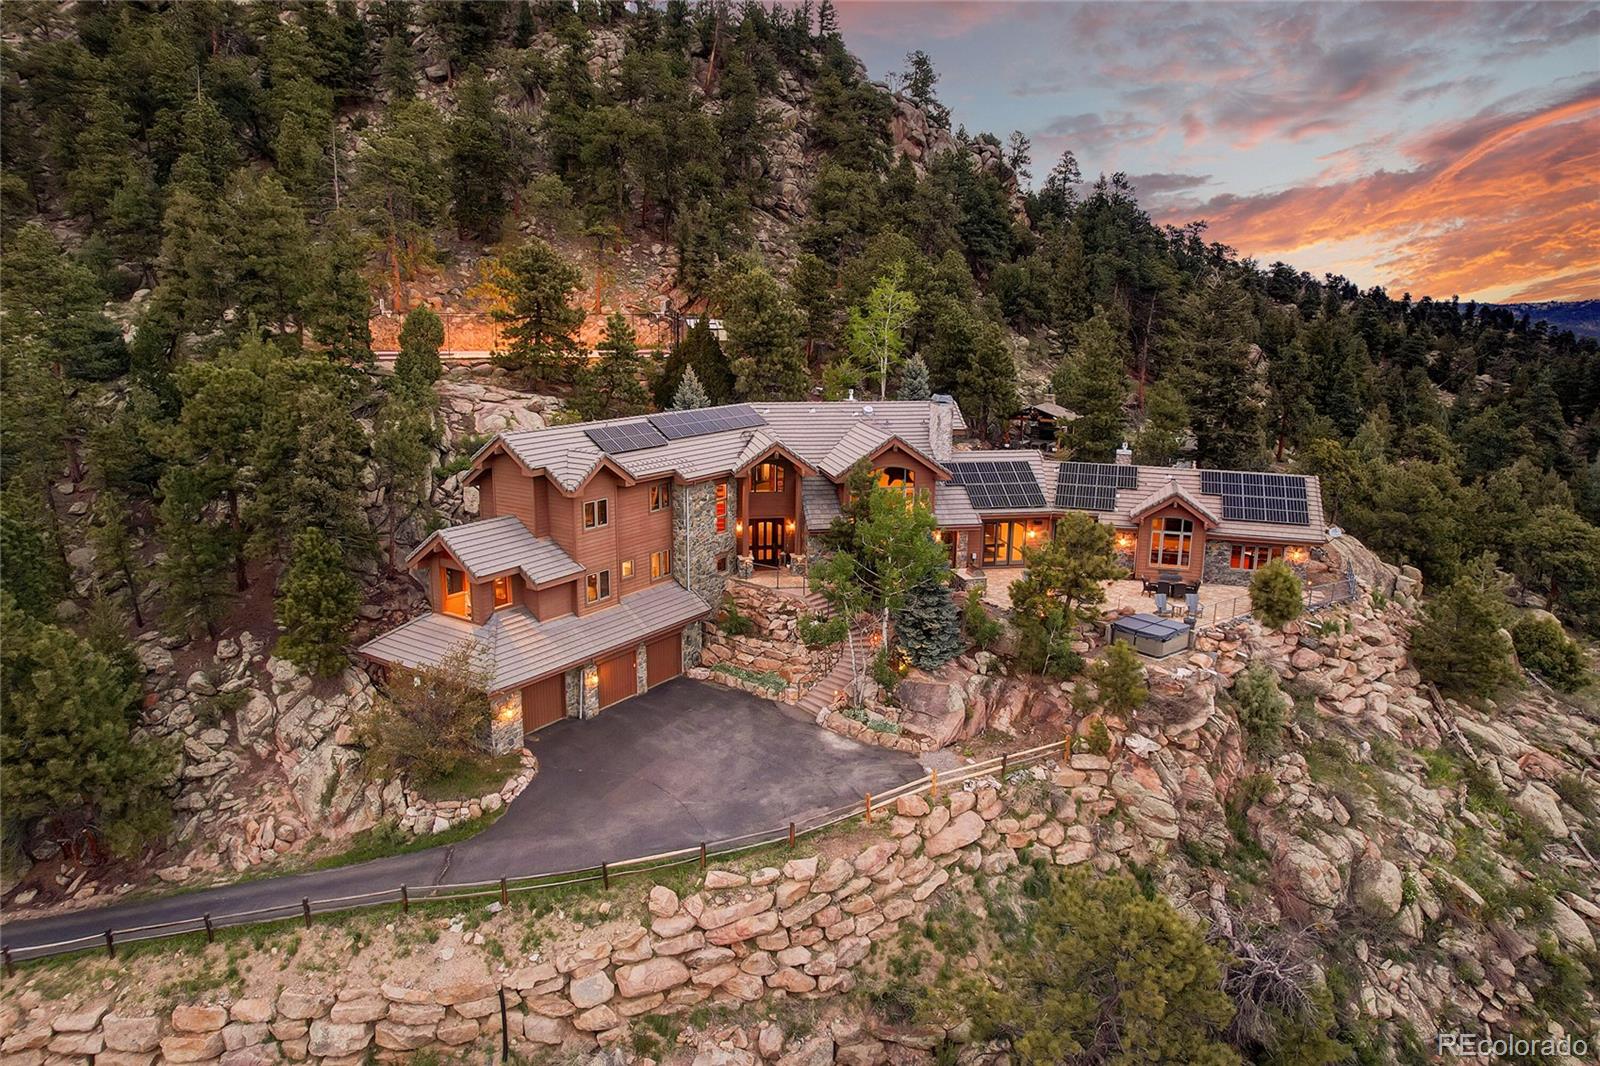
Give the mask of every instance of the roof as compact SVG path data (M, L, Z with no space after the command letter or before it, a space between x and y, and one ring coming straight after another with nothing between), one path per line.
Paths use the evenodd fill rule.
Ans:
M639 422L638 417L507 432L498 435L478 456L497 446L505 448L530 470L546 472L564 491L575 492L606 461L632 479L674 474L679 480L692 481L737 471L742 458L778 443L811 467L820 468L832 457L829 473L838 478L853 462L894 438L938 468L938 457L950 451L949 431L966 427L958 407L947 397L921 401L760 402L704 409L707 413L744 406L756 412L766 424L678 438L662 445L608 454L587 434L593 428ZM950 417L943 430L935 430L935 412L950 409Z
M482 581L519 570L535 585L582 573L583 568L552 540L535 536L514 516L507 515L472 522L436 531L423 541L407 558L408 564L436 546L443 545L465 569L472 581Z
M955 452L946 464L959 478L975 463L1004 463L1017 464L1023 467L1021 485L1029 490L1036 483L1043 498L1039 505L1001 506L997 505L987 506L969 496L969 503L981 516L1036 515L1054 513L1056 464L1046 460L1041 452L1031 449L1001 449L997 450L966 450ZM944 494L952 487L952 483L944 483L937 488L935 500L937 517Z
M973 507L966 488L952 482L940 485L936 491L934 512L936 522L940 527L950 529L977 527L982 525L982 518Z
M1023 409L1023 413L1033 412L1053 418L1066 418L1073 419L1077 417L1073 412L1054 402L1045 401L1028 405Z
M1213 510L1198 499L1173 477L1169 476L1166 482L1153 489L1129 512L1129 518L1138 521L1158 509L1173 503L1182 506L1201 519L1207 528L1215 528L1222 521Z
M423 615L362 645L361 653L375 660L410 669L435 666L463 645L475 647L475 659L489 676L489 692L503 691L592 660L611 651L635 645L656 634L704 616L709 610L705 602L673 581L666 581L621 599L618 605L586 615L568 615L541 622L521 606L499 610L483 625L436 613Z
M838 487L822 477L807 477L802 479L802 505L805 527L808 532L825 529L841 514ZM944 489L938 490L941 497Z

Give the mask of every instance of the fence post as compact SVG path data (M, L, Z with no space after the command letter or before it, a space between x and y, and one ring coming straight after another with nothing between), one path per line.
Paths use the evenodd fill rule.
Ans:
M503 907L507 905L509 901L507 878L503 876L500 880L499 884L500 892L500 902Z
M939 794L938 773L937 769L932 769L931 774L930 799L935 802L939 799Z
M707 845L702 841L699 850L699 861L702 872L707 868Z
M310 928L312 924L312 914L310 902L308 897L302 897L302 905L305 927Z
M409 913L409 897L407 885L403 884L400 887L402 907L403 913Z
M15 976L16 970L10 947L6 946L0 949L0 954L3 954L4 969L7 976Z
M868 823L872 823L872 796L870 792L865 794L865 819Z
M509 1060L510 1052L507 1004L504 987L500 986L497 990L498 994L501 1027L502 1061Z
M796 846L796 823L792 821L789 823L788 838L789 847L792 849Z
M609 891L610 885L608 862L602 862L600 867L602 876L603 888Z
M1009 753L1002 753L1001 764L999 774L1000 783L1004 786L1008 768Z
M210 913L206 912L203 917L206 939L208 944L214 942L214 931Z
M114 958L116 953L114 941L113 930L109 928L105 932L105 940L108 956Z
M1062 762L1066 763L1070 761L1071 733L1070 732L1064 737L1062 753Z

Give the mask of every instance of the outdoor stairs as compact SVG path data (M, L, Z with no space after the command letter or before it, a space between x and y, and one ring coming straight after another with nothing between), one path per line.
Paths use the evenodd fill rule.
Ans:
M843 645L839 658L828 673L816 682L795 705L813 718L841 703L843 695L848 691L853 676L849 646ZM864 670L866 655L866 639L873 626L868 625L858 625L853 634L858 658Z

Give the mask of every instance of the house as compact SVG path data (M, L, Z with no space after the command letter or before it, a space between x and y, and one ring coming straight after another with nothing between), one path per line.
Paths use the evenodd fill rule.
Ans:
M468 643L486 675L500 743L565 717L587 717L681 673L699 659L701 623L720 602L726 580L759 568L802 567L816 537L839 515L848 472L863 460L877 473L878 483L929 503L954 567L969 570L1022 565L1024 548L1049 539L1061 514L1082 509L1115 526L1117 551L1137 576L1245 583L1255 568L1278 556L1300 565L1327 539L1315 477L1135 466L1125 449L1114 464L1055 462L1037 451L958 451L954 440L966 427L952 398L937 396L925 401L759 402L498 434L475 455L465 481L479 493L479 519L435 532L410 554L406 564L427 592L431 611L368 642L360 652L379 668L436 665L453 649Z
M1028 405L1011 417L1012 428L1017 439L1029 444L1054 445L1059 432L1079 416L1056 402L1052 397Z

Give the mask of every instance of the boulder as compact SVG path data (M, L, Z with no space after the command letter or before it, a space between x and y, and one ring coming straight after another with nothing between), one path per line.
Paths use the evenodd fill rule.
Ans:
M223 1007L208 1005L184 1005L174 1008L171 1014L171 1025L175 1031L185 1033L204 1033L222 1029L228 1020L228 1011Z
M1384 858L1374 856L1358 861L1352 872L1352 892L1355 903L1365 913L1374 918L1387 919L1394 917L1403 905L1404 879L1397 865Z
M168 1063L181 1063L200 1062L219 1057L225 1049L224 1038L220 1030L201 1034L176 1034L167 1036L160 1041L161 1054Z
M309 1053L316 1056L335 1056L354 1055L365 1051L371 1039L372 1027L366 1024L335 1023L323 1017L312 1022L309 1033ZM165 1053L165 1040L162 1047Z
M908 678L895 686L895 698L901 708L899 720L903 730L926 737L934 748L944 747L959 737L967 719L965 693L961 686L950 682L933 680L922 681Z
M647 961L619 967L615 973L617 987L624 998L635 998L665 991L689 982L689 970L684 964L672 957L658 957Z
M568 996L579 1012L596 1007L609 1001L615 993L615 986L603 970L598 970L584 977L575 979L569 985Z
M107 1014L100 1023L106 1047L114 1051L134 1053L146 1053L154 1051L161 1044L161 1021L155 1016L127 1017Z
M955 817L949 824L929 838L925 844L925 854L932 859L963 848L977 841L984 831L985 823L982 817L974 810L968 810Z
M1521 792L1511 798L1510 803L1517 812L1554 838L1566 839L1569 835L1569 829L1561 811L1559 797L1551 788L1538 782L1530 782Z

